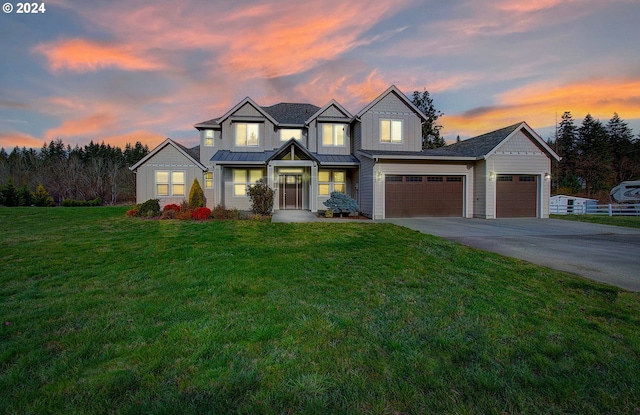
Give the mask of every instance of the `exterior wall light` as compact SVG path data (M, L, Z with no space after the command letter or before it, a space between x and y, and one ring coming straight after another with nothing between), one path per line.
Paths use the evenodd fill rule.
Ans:
M551 174L549 172L545 172L544 176L545 180L549 181L551 178Z
M491 181L495 181L496 177L496 176L495 172L491 171L489 174L489 180Z
M381 182L383 178L383 173L381 171L377 171L376 176L376 180L379 182Z

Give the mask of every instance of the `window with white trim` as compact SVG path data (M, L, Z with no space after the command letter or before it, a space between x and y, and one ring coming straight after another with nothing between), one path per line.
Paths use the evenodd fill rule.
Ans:
M155 173L155 178L156 196L185 196L185 171L156 170Z
M263 178L263 171L258 169L233 169L233 196L246 196L247 188L255 185L257 181Z
M318 196L329 196L332 191L336 191L340 192L345 193L346 189L346 171L341 171L319 170L318 173Z
M341 124L323 124L323 146L345 146L345 125Z
M214 145L214 139L213 141L214 135L214 131L209 129L208 130L204 130L204 145L208 147L210 147Z
M380 121L380 143L402 143L403 139L402 134L403 128L402 124L402 120L396 120L384 119Z
M300 129L280 129L280 141L287 141L291 139L292 138L299 141L302 139L302 130Z
M209 189L213 188L213 172L205 172L204 175L204 180L205 188Z
M236 146L241 147L250 147L259 145L259 128L260 124L256 123L236 123L235 126L235 134L236 132L235 142Z

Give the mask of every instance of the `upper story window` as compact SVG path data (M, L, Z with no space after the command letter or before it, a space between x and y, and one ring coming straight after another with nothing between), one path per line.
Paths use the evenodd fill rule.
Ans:
M158 170L155 172L156 192L156 196L185 196L185 171L174 171Z
M204 144L205 146L210 147L214 145L214 139L213 141L214 135L214 134L213 130L204 130Z
M341 124L323 124L323 146L345 146L345 125Z
M293 138L299 141L302 139L302 130L300 129L281 129L280 132L280 140L283 141L287 141Z
M402 143L403 139L402 134L403 129L401 120L394 120L384 119L380 121L380 143Z
M254 123L236 123L235 126L236 137L235 140L235 145L239 147L255 146L259 146L259 128L260 124Z

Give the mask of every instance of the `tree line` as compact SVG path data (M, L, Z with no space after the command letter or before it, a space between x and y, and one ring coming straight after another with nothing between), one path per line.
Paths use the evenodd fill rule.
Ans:
M35 192L41 183L58 205L65 199L82 200L80 201L99 199L108 204L114 204L135 201L136 188L135 175L128 168L149 153L149 147L138 142L133 145L127 144L123 150L119 147L91 142L83 147L66 145L60 139L44 144L40 150L16 147L8 154L4 148L0 149L0 185L3 189L14 188L26 196L28 191Z
M640 179L640 134L637 138L628 124L615 113L606 125L588 113L579 127L569 111L563 113L554 138L548 140L548 144L562 157L561 161L552 163L552 172L554 193L561 194L579 194L604 200L608 198L608 194L611 188L623 181Z

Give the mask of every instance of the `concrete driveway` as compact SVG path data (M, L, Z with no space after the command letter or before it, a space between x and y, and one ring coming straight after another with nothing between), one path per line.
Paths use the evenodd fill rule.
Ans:
M493 220L453 218L413 218L409 219L389 219L380 222L392 223L425 233L440 236L473 247L524 260L551 268L569 272L594 280L610 284L633 291L640 291L640 229L636 229L553 219L499 219Z

